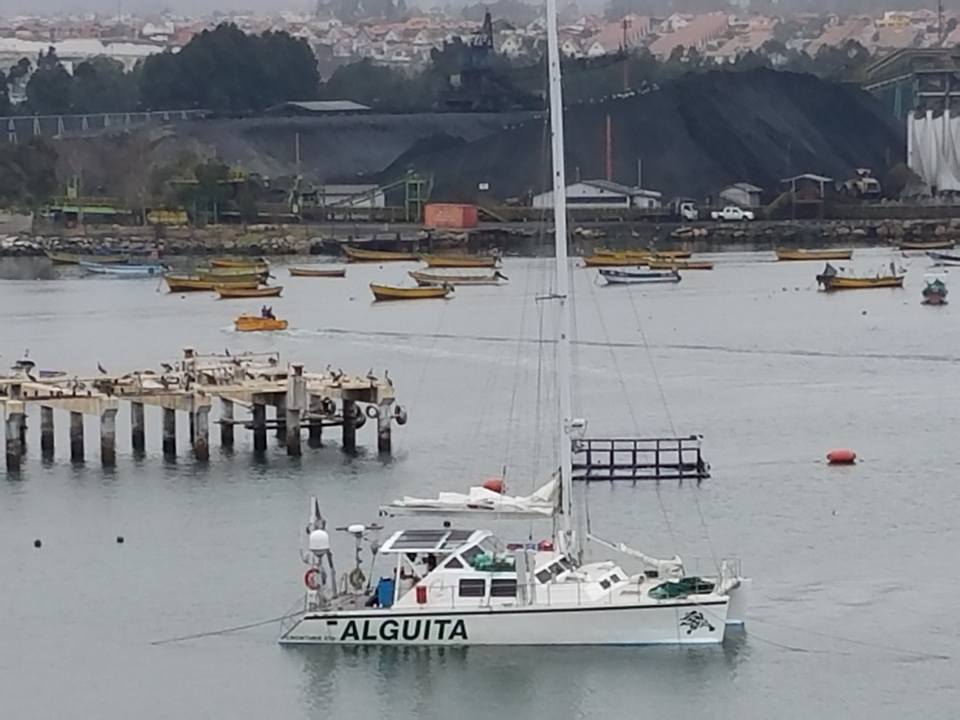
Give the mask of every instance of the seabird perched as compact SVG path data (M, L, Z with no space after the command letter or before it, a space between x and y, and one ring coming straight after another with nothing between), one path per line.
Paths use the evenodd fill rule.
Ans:
M103 367L101 363L97 362L97 367L100 373L105 375L109 372Z
M384 374L384 378L387 384L392 388L393 386L393 382L389 375L389 371L385 369Z
M167 363L161 363L161 368L166 372L173 372L174 369L173 366Z

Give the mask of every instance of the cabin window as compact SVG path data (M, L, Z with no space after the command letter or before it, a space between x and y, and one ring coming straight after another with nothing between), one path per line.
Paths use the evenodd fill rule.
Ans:
M516 579L493 579L491 582L491 588L490 593L491 597L508 597L515 598L517 594L517 583Z
M460 555L465 562L469 565L472 566L475 559L484 552L482 549L477 546L473 546L461 552Z
M463 568L463 563L456 556L452 556L445 564L444 567L448 569L459 569Z
M486 580L482 579L461 579L459 582L459 589L458 593L460 597L484 597L486 590Z
M615 573L610 576L611 583L617 583L621 582L622 579L620 578L618 574Z
M545 584L551 580L552 576L548 567L536 573L535 577L540 583Z
M610 580L606 579L602 579L599 583L601 587L605 590L609 589L611 585L611 584Z

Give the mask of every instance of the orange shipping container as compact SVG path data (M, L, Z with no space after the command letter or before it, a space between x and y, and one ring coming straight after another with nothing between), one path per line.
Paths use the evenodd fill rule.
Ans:
M475 228L478 224L478 211L476 205L447 203L430 203L425 205L424 214L424 226L430 228L449 228L458 229Z

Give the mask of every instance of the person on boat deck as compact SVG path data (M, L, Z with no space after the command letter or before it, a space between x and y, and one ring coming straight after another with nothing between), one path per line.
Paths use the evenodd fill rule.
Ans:
M433 572L436 568L438 563L436 556L433 554L428 554L425 561L426 569L427 573Z
M275 319L275 316L273 312L271 307L264 305L261 310L261 314L262 318L267 319Z

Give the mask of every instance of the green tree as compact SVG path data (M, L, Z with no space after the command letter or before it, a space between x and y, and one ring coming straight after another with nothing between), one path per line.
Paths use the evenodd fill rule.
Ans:
M33 138L29 142L17 145L4 143L0 145L0 204L9 206L15 205L36 207L49 199L56 187L56 169L57 154L52 144L40 138Z
M130 111L136 109L138 102L138 93L137 82L133 73L126 73L121 62L105 57L96 57L78 64L74 71L72 89L72 112L77 113L114 112Z
M56 55L55 50L51 47L46 54L41 50L37 63L37 69L30 78L26 88L27 104L31 112L35 114L64 114L70 112L72 79L60 62Z
M7 115L10 113L10 107L7 77L3 71L0 71L0 116Z

